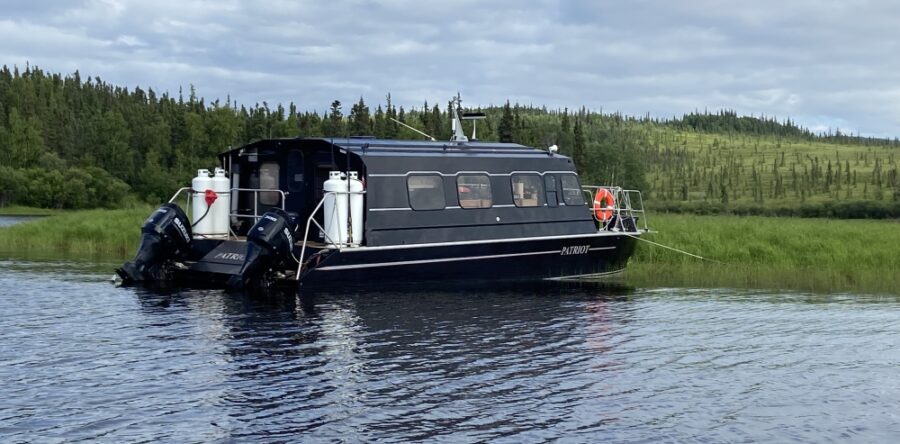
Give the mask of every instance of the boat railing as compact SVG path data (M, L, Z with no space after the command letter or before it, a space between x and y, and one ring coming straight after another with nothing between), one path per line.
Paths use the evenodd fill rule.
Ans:
M595 219L599 224L599 231L630 232L646 232L650 231L645 211L641 191L614 186L596 186L582 185L582 191L586 197L587 205ZM605 189L613 197L614 205L606 208L612 210L613 216L605 220L601 220L594 209L594 197L600 189Z
M308 243L308 239L311 226L315 225L323 234L326 244L333 248L339 249L358 245L358 243L352 242L340 242L331 238L328 233L324 228L315 218L316 214L326 201L329 196L334 196L335 201L338 195L355 195L364 195L367 191L331 191L325 192L323 197L314 208L310 214L306 222L300 256L298 260L298 266L296 276L296 280L300 279L302 268L304 263L305 253ZM337 212L337 206L335 205L332 210ZM352 232L352 224L348 224L351 228ZM348 240L353 240L349 236ZM348 205L348 213L350 209Z
M243 214L238 211L232 210L238 206L233 205L229 212L229 217L237 219L245 218L253 220L254 225L262 216L259 212L259 201L260 193L277 193L279 199L279 203L269 207L280 207L283 211L285 208L286 192L278 189L233 188L230 188L230 194L231 202L238 202L238 197L241 192L246 193L253 193L253 214ZM193 210L193 199L195 192L191 187L182 187L169 199L169 203L177 201L182 193L186 192L185 205L186 211L190 214ZM229 227L230 236L233 238L237 237L233 230ZM192 214L190 219L194 220Z
M260 193L277 193L279 198L279 204L275 205L268 205L268 207L278 207L283 210L285 210L286 193L284 191L277 189L265 189L243 188L231 188L231 194L232 202L239 202L239 200L233 200L238 198L239 193L243 192L248 193L253 193L253 214L242 214L238 211L231 211L229 216L237 219L248 218L253 220L253 224L257 223L262 216L259 212L259 201ZM232 208L236 208L237 206L233 204Z

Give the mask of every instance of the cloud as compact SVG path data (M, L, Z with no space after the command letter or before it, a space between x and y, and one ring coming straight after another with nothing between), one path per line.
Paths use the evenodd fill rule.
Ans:
M184 0L89 0L61 5L57 2L30 0L2 6L8 12L0 22L0 63L23 65L28 62L48 70L97 75L114 83L173 92L192 83L208 99L231 97L245 104L295 101L303 109L325 110L334 98L348 103L361 96L378 103L390 91L395 102L408 106L445 102L459 90L467 105L504 103L506 99L551 107L588 108L664 117L702 109L732 108L740 113L789 117L812 128L834 128L892 137L900 134L900 60L895 55L900 47L900 4L875 1L792 1L722 2L710 0L679 2L640 0L626 2L541 0L456 1L432 2L405 0L326 2L272 0L267 2Z

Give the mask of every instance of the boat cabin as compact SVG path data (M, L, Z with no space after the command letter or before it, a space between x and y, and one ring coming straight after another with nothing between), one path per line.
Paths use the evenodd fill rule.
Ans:
M232 226L236 235L243 235L270 207L279 207L297 215L302 224L315 212L314 220L323 225L323 211L319 205L325 195L325 183L332 171L356 172L364 187L363 202L364 233L360 245L379 246L457 242L491 239L549 236L597 233L597 224L588 207L572 159L556 153L510 143L402 141L352 137L348 138L300 138L260 140L220 155L221 166L230 173ZM312 230L309 240L324 242L323 234Z

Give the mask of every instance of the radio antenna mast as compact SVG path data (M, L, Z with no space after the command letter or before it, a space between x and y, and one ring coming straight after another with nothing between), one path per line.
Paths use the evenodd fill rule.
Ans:
M451 138L451 142L456 142L460 144L468 142L468 138L466 137L457 111L461 106L461 100L458 96L453 98L451 102L452 114L452 130L453 134Z
M390 120L391 120L423 136L424 136L432 141L436 141L437 140L433 137L417 129L398 120L391 117Z

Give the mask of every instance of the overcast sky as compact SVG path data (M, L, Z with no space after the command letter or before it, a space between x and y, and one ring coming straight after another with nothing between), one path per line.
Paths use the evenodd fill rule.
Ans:
M729 108L743 114L787 116L814 130L833 128L879 136L900 137L900 2L843 0L665 1L405 1L307 1L91 0L60 2L49 0L0 0L0 64L24 66L27 61L48 71L97 76L119 85L148 87L177 94L178 87L195 84L198 94L209 99L231 97L241 104L295 102L302 109L323 110L336 98L347 104L363 96L367 102L383 102L386 93L392 93L395 103L420 106L424 100L444 104L459 90L466 106L510 101L558 108L583 106L635 115L674 116L695 110Z

